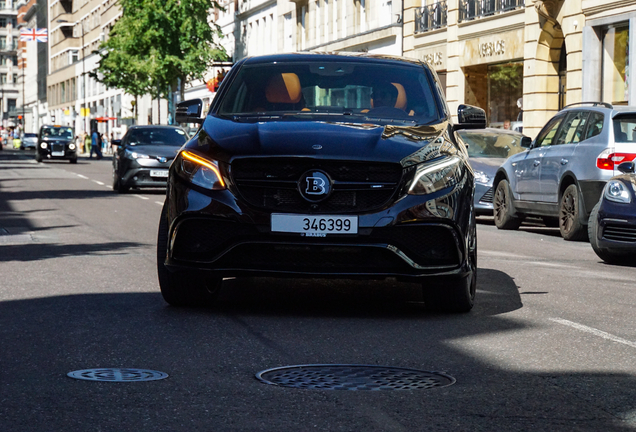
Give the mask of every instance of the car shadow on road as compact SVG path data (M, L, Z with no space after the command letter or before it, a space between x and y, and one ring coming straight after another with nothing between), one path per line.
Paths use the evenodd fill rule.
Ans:
M147 248L149 245L134 242L118 242L102 243L80 244L44 244L33 241L31 242L21 240L22 244L6 245L2 245L0 251L0 262L10 262L19 261L26 262L73 256L104 255L113 255L120 254L124 255L130 253L130 249L140 247Z

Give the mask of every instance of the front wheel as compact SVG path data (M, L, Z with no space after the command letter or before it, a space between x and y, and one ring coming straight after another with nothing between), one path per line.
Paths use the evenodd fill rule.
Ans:
M168 232L167 207L165 204L161 213L161 218L159 224L157 242L157 269L160 288L163 297L166 302L173 306L184 306L188 307L201 306L206 306L212 304L218 296L222 281L222 278L206 278L195 273L183 271L183 272L178 271L172 272L167 269L164 263L167 255Z
M128 186L124 186L122 183L120 178L116 170L113 170L113 190L121 194L125 193L130 189Z
M587 231L585 225L580 222L581 204L579 197L578 189L576 185L572 184L566 188L561 199L559 210L559 227L562 237L566 240L576 241L585 239L587 235Z
M72 164L76 164L77 162L77 158L73 158L68 161Z
M38 162L38 163L42 162L42 158L40 154L36 151L35 158L36 162Z
M512 203L509 188L509 184L507 180L501 180L498 184L495 193L493 204L494 222L498 229L509 230L515 230L519 228L522 222L520 218L512 215Z

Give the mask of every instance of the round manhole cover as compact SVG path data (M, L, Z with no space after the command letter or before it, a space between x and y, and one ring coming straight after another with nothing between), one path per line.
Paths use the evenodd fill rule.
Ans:
M150 381L163 379L168 377L168 374L158 371L144 369L126 368L97 368L95 369L87 369L70 372L66 375L75 379L94 381L111 382L127 382Z
M366 365L338 365L319 364L315 365L300 365L275 368L260 372L255 376L264 383L285 387L312 389L337 390L407 390L430 389L448 386L455 383L455 379L443 373L393 367Z

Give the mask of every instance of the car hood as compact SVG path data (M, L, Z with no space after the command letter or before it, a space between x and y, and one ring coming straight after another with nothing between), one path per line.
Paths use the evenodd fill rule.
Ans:
M437 139L447 132L447 123L443 122L432 126L418 126L363 124L355 123L316 121L281 121L241 122L208 116L198 134L187 144L188 148L199 151L214 159L230 163L234 158L272 156L287 157L292 156L325 159L357 160L401 163L407 165L431 159L445 153L455 153L459 150L447 140Z
M498 168L505 162L506 158L493 158L473 157L469 157L469 163L474 171L480 171L494 178L494 176Z
M126 150L150 156L161 157L165 157L169 159L173 159L182 147L180 146L158 145L136 145L134 146L127 146Z

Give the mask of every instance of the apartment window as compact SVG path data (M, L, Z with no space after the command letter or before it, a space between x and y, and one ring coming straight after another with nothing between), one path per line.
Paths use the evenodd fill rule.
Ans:
M0 73L0 83L2 84L6 84L7 82L7 78L8 78L6 73Z
M75 100L77 99L76 92L76 79L74 78L72 78L70 82L71 84L71 86L70 91L71 91L69 99L71 100Z
M2 0L1 2L0 0L0 9L6 9L6 1Z
M14 73L13 76L13 82L16 83L18 82L18 75Z
M61 96L61 101L62 103L66 102L66 84L67 83L63 82L60 84Z
M0 28L4 28L7 27L7 19L3 17L4 18L0 18Z
M17 50L18 44L19 39L17 38L13 38L12 41L12 50Z
M603 38L603 57L602 76L601 80L602 84L602 101L614 104L624 105L627 104L628 98L629 55L628 49L629 45L629 29L628 25L609 28L605 31Z
M0 36L0 49L2 50L6 50L7 46L7 40L6 36Z
M18 57L16 56L12 56L12 62L13 66L17 66L18 64Z
M0 64L1 66L5 66L8 65L8 57L4 56L0 56Z

